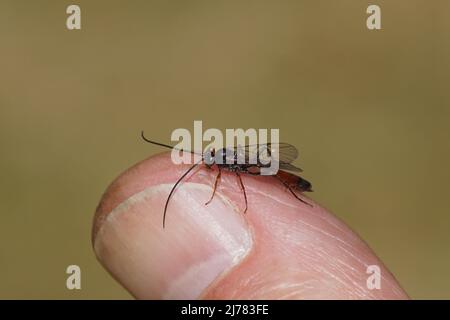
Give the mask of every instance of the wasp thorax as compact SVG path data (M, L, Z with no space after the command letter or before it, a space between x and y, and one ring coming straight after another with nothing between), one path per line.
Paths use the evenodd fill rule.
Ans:
M229 148L223 148L216 151L215 160L217 164L234 164L236 156L234 150Z

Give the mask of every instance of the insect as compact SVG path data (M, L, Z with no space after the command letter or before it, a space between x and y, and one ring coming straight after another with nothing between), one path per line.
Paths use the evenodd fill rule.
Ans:
M206 167L210 169L216 164L218 172L215 178L211 196L205 205L208 205L214 198L218 184L221 178L222 170L226 170L235 173L240 186L242 190L245 202L245 207L243 212L246 213L248 207L247 194L240 174L261 175L261 169L270 167L270 162L264 162L262 158L270 156L274 147L279 151L279 158L271 161L277 161L279 169L276 174L270 175L282 183L296 199L307 205L312 206L297 195L294 190L301 192L312 192L312 186L310 182L297 175L286 172L302 172L302 169L293 165L292 162L298 158L298 152L295 147L287 143L271 143L255 145L247 145L242 147L224 148L216 150L212 149L202 154L188 150L179 149L169 145L151 140L145 137L143 130L141 136L143 140L149 143L167 148L200 155L201 159L194 163L176 182L173 186L166 200L163 215L163 229L165 226L166 214L170 200L177 187L180 183L194 168L203 163Z

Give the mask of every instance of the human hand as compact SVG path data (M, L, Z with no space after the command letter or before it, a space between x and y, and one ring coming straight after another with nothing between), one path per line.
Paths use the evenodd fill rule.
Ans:
M294 198L278 180L259 176L242 175L248 198L248 209L246 214L242 213L244 206L243 195L234 175L224 170L214 198L208 206L204 205L211 195L216 172L202 166L180 184L169 204L165 229L162 228L162 213L167 196L174 183L188 169L186 165L172 165L169 152L146 159L125 172L115 180L105 193L97 209L93 230L93 245L99 261L134 297L141 299L385 299L407 299L408 297L392 275L361 238L333 215L308 199L313 206L308 206ZM368 265L378 265L381 271L381 288L370 290L366 284L369 276L366 272Z

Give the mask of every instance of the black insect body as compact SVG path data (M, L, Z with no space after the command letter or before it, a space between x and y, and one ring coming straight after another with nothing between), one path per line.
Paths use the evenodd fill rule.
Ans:
M202 154L187 150L176 150L201 155L201 159L196 162L176 181L169 194L165 204L163 216L163 229L165 226L165 220L169 202L176 188L180 183L194 168L203 163L207 168L211 168L215 165L219 169L215 179L212 194L210 198L204 205L208 205L214 198L218 184L221 178L222 169L235 173L244 196L245 203L244 214L248 207L246 190L240 174L261 175L261 169L266 168L270 168L272 162L264 161L263 159L271 156L273 147L279 150L279 158L269 160L272 161L277 161L279 170L276 174L270 175L280 181L296 199L312 207L312 205L303 200L295 193L294 189L300 192L312 192L312 186L310 182L296 175L288 173L285 171L298 172L303 171L291 163L298 158L298 150L293 146L286 143L278 143L276 144L269 143L257 145L248 145L243 147L225 148L216 150L212 149ZM171 146L147 139L144 135L144 132L140 132L143 140L149 143L165 147L171 149L177 149Z
M304 192L312 192L312 184L308 181L300 177L297 178L299 178L297 182L297 186L299 189L300 190Z

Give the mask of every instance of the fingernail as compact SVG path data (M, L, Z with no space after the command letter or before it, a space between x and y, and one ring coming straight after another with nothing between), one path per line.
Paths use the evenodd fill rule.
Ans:
M211 203L206 207L205 203L211 195L212 190L209 186L195 183L185 183L177 189L169 203L165 228L162 228L162 215L165 202L172 185L167 184L150 187L130 197L119 205L108 215L100 228L95 240L94 247L98 258L111 274L137 298L146 299L196 299L219 276L238 264L248 253L252 245L251 235L243 216L232 202L218 192Z

